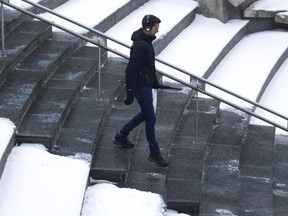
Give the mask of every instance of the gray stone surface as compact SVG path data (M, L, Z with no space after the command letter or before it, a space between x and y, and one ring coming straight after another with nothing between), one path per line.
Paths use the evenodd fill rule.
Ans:
M30 53L42 42L46 39L52 35L52 30L51 26L41 22L35 21L31 21L27 20L20 25L12 31L5 38L4 61L2 56L3 52L0 53L0 61L5 63L1 65L0 78L3 81L7 75L11 72L16 65L20 62Z
M185 143L171 141L174 140L180 140L178 135L176 135L177 139L174 139L174 132L177 127L182 128L186 121L180 121L179 117L189 109L190 115L185 116L183 120L190 118L193 114L195 107L192 103L195 103L193 96L190 101L190 94L167 90L158 90L158 96L156 134L157 139L164 157L169 159L170 163L169 167L163 168L159 167L152 163L148 160L149 150L145 135L145 128L142 124L132 132L129 137L137 145L132 149L124 149L130 157L129 161L126 161L126 171L123 167L122 172L115 168L114 159L123 149L112 144L112 140L116 133L129 119L140 110L136 102L129 106L122 105L125 95L120 94L117 99L113 104L109 113L102 125L102 129L99 134L96 145L93 163L91 169L92 176L99 178L105 176L111 180L118 178L120 187L130 187L161 194L165 200L167 200L168 206L174 207L178 210L188 213L193 213L198 212L199 208L201 176L201 169L203 165L203 159L205 155L205 148L200 146L205 146L197 142L197 146L190 145L188 149ZM214 121L212 117L216 115L216 106L220 103L216 103L212 100L200 100L199 107L203 116L208 115L210 119L210 129L213 127ZM98 160L105 156L100 153L105 149L110 155L105 157L110 158L110 162L104 163ZM203 121L198 128L207 127L209 123L203 124ZM111 69L115 63L111 62L107 66ZM125 167L124 163L118 161L118 165L121 164ZM124 64L122 70L126 69ZM190 134L188 130L186 135ZM178 187L174 186L179 183ZM179 189L182 188L182 193Z
M275 141L274 152L273 181L274 181L273 186L273 207L274 215L279 216L283 216L288 213L288 205L287 207L288 199L288 177L287 179L288 173L288 147L287 140L288 142L288 137L284 135L277 135Z
M240 5L246 1L244 0L227 0L235 7L236 7Z
M41 91L34 100L23 120L18 132L17 141L20 143L30 141L32 143L38 142L43 138L48 145L47 147L51 149L54 144L55 136L57 136L59 128L62 124L62 122L66 117L67 113L70 109L70 107L73 102L75 97L87 81L96 70L97 61L91 58L91 51L97 52L97 48L88 48L84 47L79 49L59 67L46 83L45 87L41 89ZM33 137L37 137L37 139L33 141ZM86 54L82 53L86 50Z
M3 173L5 166L7 160L12 150L15 145L15 131L14 131L10 138L9 142L3 152L0 159L0 180L1 178L1 177Z
M136 189L143 191L153 191L154 193L161 194L165 202L167 202L167 193L166 182L166 178L165 174L156 173L152 172L145 173L139 172L131 172L133 171L129 172L127 176L126 183L123 184L123 187L135 188ZM119 186L122 186L120 183Z
M275 17L275 21L278 23L288 24L288 13L286 12L280 12L276 14Z
M233 112L225 111L220 111L217 120L207 144L207 148L203 171L202 186L201 208L200 209L201 215L206 215L221 214L221 211L231 214L237 215L239 207L238 204L239 180L240 173L239 166L242 140L245 132L245 123L248 119L243 115L237 114Z
M199 4L199 12L205 16L210 17L216 18L225 23L226 22L231 19L240 18L242 14L243 7L246 7L247 4L251 3L251 1L256 1L254 0L217 0L213 1L209 0L197 0Z
M231 170L226 167L222 166L206 166L204 171L203 182L201 192L201 198L200 215L210 215L217 214L221 215L221 212L226 214L237 215L238 211L238 192L239 188L238 187L239 183L238 180L239 176L239 172L237 169Z
M249 18L274 18L276 14L276 12L274 11L259 10L255 10L253 6L252 6L248 8L244 11L244 17Z
M127 170L128 168L131 155L131 150L126 149L122 148L117 148L111 145L111 147L101 148L97 148L93 156L93 162L92 167L90 172L90 176L95 179L102 179L114 182L125 182L126 180L127 174Z
M241 172L240 184L239 201L240 212L253 212L260 215L267 215L272 214L273 210L273 176L274 152L274 146L275 130L273 127L250 125L247 132L246 137L242 145L241 152L240 170Z
M22 118L23 113L25 113L32 100L42 87L44 83L54 70L58 67L59 63L65 59L71 50L70 48L74 42L60 42L56 40L52 36L52 38L46 40L41 44L30 54L12 70L6 78L6 81L2 83L1 87L0 96L0 108L1 116L8 118L16 124L18 128L20 119Z
M278 23L286 25L288 24L288 20L287 7L286 9L284 5L282 9L280 8L270 9L269 7L265 8L265 6L262 8L255 8L255 7L252 3L252 5L245 9L244 13L244 17L249 18L269 18ZM283 27L285 28L284 25Z
M167 179L168 200L167 201L168 208L176 210L179 212L183 213L192 214L196 213L195 214L199 213L199 201L201 194L201 181L197 180L185 179Z

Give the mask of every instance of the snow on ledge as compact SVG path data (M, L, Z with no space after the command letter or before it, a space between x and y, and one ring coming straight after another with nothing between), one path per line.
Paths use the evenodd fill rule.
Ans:
M3 174L0 180L0 216L17 216L21 215L38 216L79 216L80 214L89 174L89 164L85 161L77 159L50 154L43 145L37 144L23 144L20 146L14 147L8 158Z
M88 187L86 192L85 201L83 206L82 215L89 216L115 216L113 215L122 216L162 216L166 215L165 203L160 195L154 193L136 190L137 189L124 188L120 188L112 184L106 183L101 183Z

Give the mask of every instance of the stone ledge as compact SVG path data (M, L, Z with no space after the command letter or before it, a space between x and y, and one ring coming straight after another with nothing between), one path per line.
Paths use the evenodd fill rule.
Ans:
M247 0L227 0L235 7L237 7L246 1Z
M12 123L9 119L3 118L0 117L0 131L3 132L4 132L2 135L2 140L0 143L0 144L2 147L0 150L0 180L3 172L6 162L9 155L15 145L15 136L16 128L13 122ZM4 134L6 135L4 136L3 136ZM3 125L2 123L3 121Z
M244 12L244 17L247 18L272 18L276 21L274 22L288 24L288 15L287 8L283 7L285 8L277 7L277 5L274 9L272 8L266 8L264 7L262 8L258 6L258 7L254 4L253 4L247 8Z
M274 16L278 13L276 11L272 11L261 9L254 9L253 5L252 7L247 8L244 12L244 17L247 18L271 18L276 17Z
M279 23L288 24L288 12L279 12L281 13L277 13L275 16L275 22Z
M201 192L201 180L181 179L167 179L167 204L168 208L176 210L182 213L190 214L199 213L200 206Z

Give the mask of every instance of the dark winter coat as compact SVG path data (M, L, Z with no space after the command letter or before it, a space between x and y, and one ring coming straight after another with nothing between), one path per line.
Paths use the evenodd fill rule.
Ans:
M155 56L154 49L152 43L153 40L156 39L156 36L149 36L145 34L141 28L132 34L131 39L133 42L130 53L130 59L127 66L126 71L126 89L130 89L134 92L138 88L145 86L150 86L154 88L158 88L159 84L157 79L155 65Z

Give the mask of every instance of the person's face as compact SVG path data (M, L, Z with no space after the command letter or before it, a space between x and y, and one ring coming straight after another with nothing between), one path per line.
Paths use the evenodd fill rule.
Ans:
M155 36L156 34L157 32L158 34L159 27L159 23L155 23L152 28L150 32L147 33L151 36Z

